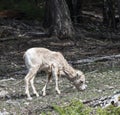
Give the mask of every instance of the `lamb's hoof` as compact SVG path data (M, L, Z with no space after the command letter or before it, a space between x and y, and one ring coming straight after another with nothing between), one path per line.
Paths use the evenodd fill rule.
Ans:
M62 93L59 91L56 92L60 95Z
M39 93L38 95L35 96L38 97L39 97Z
M37 96L35 97L39 97L39 94L37 93L33 93Z
M42 92L42 96L46 96L46 92L43 87Z
M60 90L56 90L56 91L60 96L61 92Z
M28 97L27 100L32 100L32 97Z
M42 92L44 93L41 95L46 96L46 93Z

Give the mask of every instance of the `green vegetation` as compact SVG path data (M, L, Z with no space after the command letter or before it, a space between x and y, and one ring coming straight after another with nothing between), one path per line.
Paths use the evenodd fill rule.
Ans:
M99 107L97 109L88 107L89 106L85 106L84 104L77 100L73 101L69 104L70 105L64 106L60 107L62 106L57 106L55 105L54 107L55 111L59 113L59 115L120 115L120 107L113 107L112 105L104 109L103 109Z
M41 20L43 18L44 12L44 1L43 0L39 0L39 2L37 3L35 3L35 0L18 0L20 1L16 0L1 0L0 3L0 11L5 10L14 10L22 12L26 14L26 17L24 18L30 19L34 19Z
M91 110L92 112L91 108L87 107L86 107L79 101L72 101L69 105L62 107L58 106L54 106L54 109L61 115L86 115L90 114Z

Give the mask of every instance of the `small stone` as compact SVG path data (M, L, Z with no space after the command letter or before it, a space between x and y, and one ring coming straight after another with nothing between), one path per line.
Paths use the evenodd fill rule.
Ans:
M3 90L1 91L0 92L0 97L6 97L4 96L8 95L8 91Z
M103 92L101 91L103 90L98 90L99 93Z

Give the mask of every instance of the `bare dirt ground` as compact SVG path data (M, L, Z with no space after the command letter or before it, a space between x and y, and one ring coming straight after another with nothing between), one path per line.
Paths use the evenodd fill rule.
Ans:
M32 36L25 34L25 30L33 32L41 30L36 26L26 29L28 26L24 25L24 28L19 30L18 26L16 27L12 26L12 29L8 28L8 27L1 23L1 27L2 27L1 31L0 46L0 114L4 113L6 115L38 115L44 112L47 114L55 115L57 114L53 109L52 105L60 105L69 103L72 99L84 100L88 100L108 96L120 91L120 60L119 58L111 60L104 60L96 62L90 63L76 63L78 60L95 58L96 57L101 57L106 56L115 55L119 54L120 50L120 41L114 41L106 39L98 39L89 37L79 38L79 40L71 41L73 40L60 40L54 37L49 38L45 37ZM82 70L86 76L86 80L88 87L84 92L78 92L66 78L60 78L59 82L60 84L60 88L62 93L59 95L55 93L54 86L54 81L52 81L47 89L47 95L43 98L41 90L45 83L46 78L44 73L38 73L35 80L35 84L40 95L39 99L32 95L33 99L32 101L27 101L24 91L24 81L22 81L27 73L26 68L24 64L23 55L26 50L32 47L44 47L48 48L52 50L59 51L63 54L68 61L75 68ZM11 35L11 30L16 29L14 34ZM5 37L7 30L8 35Z

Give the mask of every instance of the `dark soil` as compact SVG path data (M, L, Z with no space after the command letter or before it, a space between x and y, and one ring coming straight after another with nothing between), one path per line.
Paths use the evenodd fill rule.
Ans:
M74 99L83 100L87 100L101 97L111 95L119 91L120 87L120 59L106 60L98 62L81 64L74 63L78 60L106 56L119 54L120 50L120 42L119 40L103 39L98 36L98 39L95 37L88 36L88 30L82 29L81 31L84 37L77 37L80 39L74 40L61 40L55 37L43 37L44 31L43 29L39 27L39 23L35 22L30 25L30 21L26 23L24 22L15 21L16 24L13 27L13 22L11 21L9 22L5 22L0 24L0 37L1 35L0 42L0 80L1 84L0 85L0 92L4 91L8 92L6 94L0 97L0 112L3 113L5 112L9 114L20 115L38 115L42 112L49 113L52 115L56 114L52 106L55 105L61 105L69 102ZM59 51L63 54L68 61L75 68L79 69L84 72L86 76L86 80L88 87L84 92L78 92L66 78L60 78L60 83L59 87L60 87L62 93L59 95L55 93L54 86L54 81L52 81L47 89L47 95L43 98L41 90L45 83L46 78L44 73L38 73L38 74L35 80L35 84L39 93L41 97L37 98L33 95L33 101L27 101L24 91L24 82L22 81L27 73L23 58L23 55L26 50L32 47L44 47L52 50ZM90 33L93 34L93 32Z

